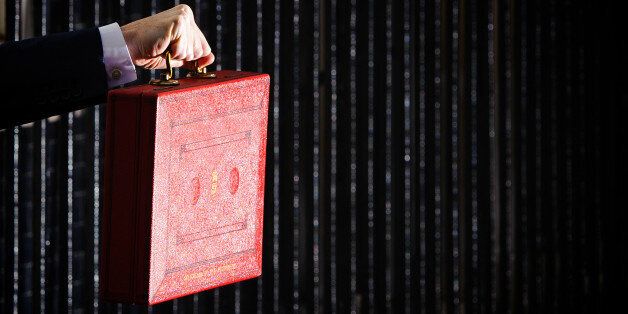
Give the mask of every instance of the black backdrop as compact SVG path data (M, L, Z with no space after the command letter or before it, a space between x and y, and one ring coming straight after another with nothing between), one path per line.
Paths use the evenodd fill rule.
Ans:
M267 168L263 277L191 296L151 308L103 303L96 298L98 287L99 220L101 216L104 104L0 133L1 164L0 311L98 312L350 312L390 313L481 312L608 312L613 305L621 304L628 290L625 188L627 147L623 108L628 103L625 25L618 5L582 0L491 1L475 0L226 0L188 1L217 56L216 68L261 71L272 75ZM7 0L7 40L133 20L173 6L173 1L35 0L30 2ZM141 70L142 82L156 74Z

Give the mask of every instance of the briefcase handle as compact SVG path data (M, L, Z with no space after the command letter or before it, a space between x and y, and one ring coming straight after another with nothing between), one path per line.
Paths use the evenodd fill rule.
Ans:
M195 61L195 71L193 71L187 74L187 77L194 78L206 78L211 79L216 78L216 74L215 73L207 72L207 68L205 67L199 67L198 65L198 61Z
M164 86L175 86L179 85L179 81L173 78L173 71L171 65L171 52L167 49L165 53L166 65L166 72L161 74L160 79L154 79L149 82L153 85ZM198 67L198 61L195 61L195 71L188 73L187 77L196 78L210 78L208 79L216 78L216 73L208 73L206 67Z
M149 82L151 85L166 86L175 86L179 85L179 81L175 79L173 79L173 72L171 64L171 54L169 50L166 50L165 54L166 66L166 71L165 73L161 73L160 77L162 78L158 79L153 79Z

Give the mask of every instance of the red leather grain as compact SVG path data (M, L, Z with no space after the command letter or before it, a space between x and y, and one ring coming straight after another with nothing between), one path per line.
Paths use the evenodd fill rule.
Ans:
M219 70L215 79L182 79L179 87L139 86L110 92L107 110L103 231L103 247L101 261L101 298L112 301L152 304L261 275L262 228L269 76L261 74Z

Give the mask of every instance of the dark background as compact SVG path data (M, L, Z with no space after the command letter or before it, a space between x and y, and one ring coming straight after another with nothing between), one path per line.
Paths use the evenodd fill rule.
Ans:
M219 0L188 1L218 60L213 69L239 69L266 72L272 76L266 187L263 277L169 302L152 308L104 303L97 300L99 231L102 197L104 104L0 133L1 190L0 269L0 312L96 312L255 312L486 313L597 312L624 311L628 282L626 182L627 130L624 107L628 104L626 21L620 6L603 1L573 0L488 1L476 0L316 0L310 1ZM173 6L173 1L36 0L31 2L6 0L6 41L117 22L121 24ZM144 82L156 73L141 71L140 80Z

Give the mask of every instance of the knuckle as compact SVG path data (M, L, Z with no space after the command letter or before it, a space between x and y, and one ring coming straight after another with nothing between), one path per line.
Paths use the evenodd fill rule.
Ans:
M177 7L179 11L180 15L189 16L193 15L192 14L192 9L186 4L181 4L177 6Z
M185 24L187 19L185 15L177 15L175 19L175 24L180 26Z
M174 23L179 26L183 25L188 22L188 20L192 18L192 12L191 8L187 5L186 4L182 4L175 7L177 14L175 14L174 19Z

